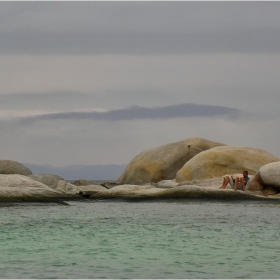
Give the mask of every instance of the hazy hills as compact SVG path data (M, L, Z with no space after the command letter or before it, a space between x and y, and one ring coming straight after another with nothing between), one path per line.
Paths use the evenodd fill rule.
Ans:
M84 179L89 180L117 180L124 170L126 166L125 164L117 165L113 164L109 165L70 165L59 167L54 166L46 164L40 165L37 164L23 163L26 166L35 174L39 174L43 173L48 174L55 174L61 176L63 179L68 180Z

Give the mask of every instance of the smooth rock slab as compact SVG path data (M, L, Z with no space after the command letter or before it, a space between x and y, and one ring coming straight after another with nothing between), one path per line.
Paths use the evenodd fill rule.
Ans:
M151 184L158 188L172 188L178 186L179 183L173 180L165 180L155 183L153 183Z
M270 198L254 194L250 192L237 191L226 189L221 190L216 188L196 186L192 185L186 186L180 186L169 189L152 188L133 190L125 190L117 192L118 191L112 192L113 191L99 192L94 194L89 197L92 199L127 199L131 200L146 199L211 199L220 200L218 199L227 200L255 200L276 199L280 200L280 196L271 196Z
M55 185L54 189L66 194L72 195L74 194L78 195L80 191L104 191L108 190L104 187L99 185L93 185L77 186L67 182L64 180L60 180L56 186Z
M49 187L26 176L17 174L13 175L4 175L0 174L0 201L2 202L35 201L53 201L57 199L61 199L70 198L64 194L53 189Z
M53 188L57 186L57 185L60 180L64 180L63 178L57 175L49 174L39 174L37 175L31 175L27 176L34 180L44 184L48 186Z
M71 184L78 186L94 185L98 185L96 182L88 180L80 179L76 180Z

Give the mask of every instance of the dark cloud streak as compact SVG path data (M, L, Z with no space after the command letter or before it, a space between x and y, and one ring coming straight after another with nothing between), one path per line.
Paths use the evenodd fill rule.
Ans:
M148 108L137 106L135 106L123 109L109 111L107 112L70 112L50 114L40 115L32 117L27 117L20 120L20 123L24 124L29 123L34 121L47 120L83 120L90 119L100 121L98 120L115 121L131 120L148 119L168 119L177 118L200 117L208 117L223 116L234 117L243 112L237 109L220 106L201 105L188 103L186 104L175 105L160 107Z

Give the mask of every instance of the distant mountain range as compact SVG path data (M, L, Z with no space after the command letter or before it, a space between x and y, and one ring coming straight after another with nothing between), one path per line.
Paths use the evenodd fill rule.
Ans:
M69 165L60 167L52 166L47 164L39 165L38 164L22 163L27 167L35 174L53 174L61 176L64 180L75 180L79 179L92 180L117 180L124 170L126 166L125 164L117 165L113 164L109 165Z

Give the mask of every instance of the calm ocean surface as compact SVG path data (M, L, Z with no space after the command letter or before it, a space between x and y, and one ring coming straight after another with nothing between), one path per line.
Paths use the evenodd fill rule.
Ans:
M32 204L0 205L0 249L0 278L138 278L260 278L280 278L280 204L248 201L237 202L217 201L208 202L200 200L194 201L183 200L173 201L128 202L123 201L85 201L69 202L70 206L55 204Z

